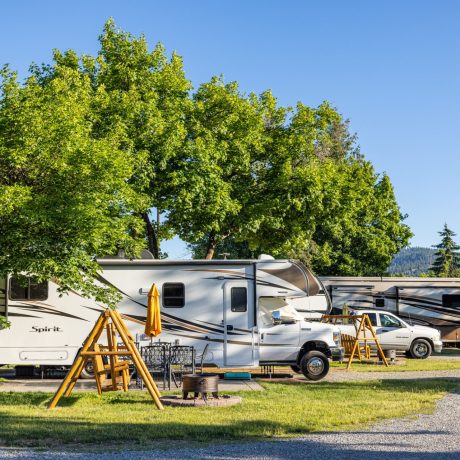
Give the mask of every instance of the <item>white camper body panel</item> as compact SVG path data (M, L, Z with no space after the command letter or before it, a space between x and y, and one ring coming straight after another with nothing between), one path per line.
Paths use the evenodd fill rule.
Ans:
M379 309L388 311L393 313L410 323L436 328L441 331L443 342L460 342L460 278L425 278L409 277L405 278L391 277L322 277L321 279L329 293L331 299L333 312L341 312L344 305L357 309Z
M286 260L240 261L173 261L110 259L99 260L102 270L101 281L118 289L122 298L117 308L128 318L127 325L141 345L149 344L151 339L143 334L147 307L147 294L152 284L156 284L160 292L163 333L154 339L177 344L195 346L198 357L207 344L208 348L204 362L222 367L257 366L259 362L272 360L277 362L295 360L299 351L299 333L278 337L273 330L272 340L262 335L266 329L269 333L276 325L260 323L259 301L263 298L278 298L283 306L300 299L301 304L308 306L311 299L319 294L320 299L315 302L316 308L328 310L327 298L319 292L319 285L311 273L300 264ZM10 329L0 330L0 364L25 365L70 365L104 307L93 300L84 298L75 292L60 295L56 284L50 281L46 300L18 300L6 295L3 309L12 324ZM173 307L165 305L164 289L169 283L183 285L183 306ZM318 338L331 333L323 328L318 328ZM245 294L245 305L240 304ZM6 284L2 290L8 292ZM290 328L284 325L284 332Z

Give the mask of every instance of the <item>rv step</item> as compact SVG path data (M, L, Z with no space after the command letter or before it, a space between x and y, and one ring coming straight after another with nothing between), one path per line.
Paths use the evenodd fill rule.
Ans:
M233 380L250 380L251 378L251 373L247 372L228 372L224 373L224 379Z

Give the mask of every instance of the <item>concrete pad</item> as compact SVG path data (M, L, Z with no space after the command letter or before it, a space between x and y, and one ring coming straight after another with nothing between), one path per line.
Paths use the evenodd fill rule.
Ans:
M0 392L55 392L61 383L61 379L14 379L3 382L0 382ZM263 387L254 381L238 380L219 380L219 392L232 391L263 391ZM96 383L92 380L79 380L76 384L73 391L81 392L88 391L96 391ZM141 391L134 385L130 387L130 391ZM176 388L173 383L170 391L180 391L180 388ZM166 391L162 389L162 382L156 382L160 391Z

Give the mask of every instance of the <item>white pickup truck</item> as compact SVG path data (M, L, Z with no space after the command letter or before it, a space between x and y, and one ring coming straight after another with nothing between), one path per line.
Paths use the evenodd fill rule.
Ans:
M425 359L429 357L433 351L439 354L442 350L442 343L439 330L433 328L417 325L410 325L392 313L373 310L360 310L352 311L355 315L367 314L373 326L381 346L383 350L388 350L405 351L407 356L417 359ZM356 335L355 327L351 324L336 325L340 328L342 334Z

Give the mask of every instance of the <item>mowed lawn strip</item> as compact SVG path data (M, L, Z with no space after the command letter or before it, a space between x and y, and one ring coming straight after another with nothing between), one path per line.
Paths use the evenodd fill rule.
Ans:
M458 383L440 380L402 381L386 381L329 383L325 382L311 385L293 382L287 383L262 383L266 391L260 392L240 392L244 402L238 406L218 408L178 408L166 407L164 411L157 411L147 393L140 392L120 393L107 393L100 397L93 393L77 393L61 401L59 407L53 410L45 409L52 395L44 393L0 393L0 415L2 422L0 437L2 445L54 447L74 444L83 445L91 443L111 445L119 443L126 443L151 446L155 440L205 441L244 440L260 438L293 436L312 432L351 429L379 420L433 411L435 401L447 393L458 388Z
M353 360L350 370L360 372L398 372L421 371L457 370L460 370L460 359L450 359L433 357L428 359L423 360L399 358L399 363L395 365L391 365L387 367L379 364L360 363L357 359ZM338 368L346 369L347 363L330 362L333 369Z

